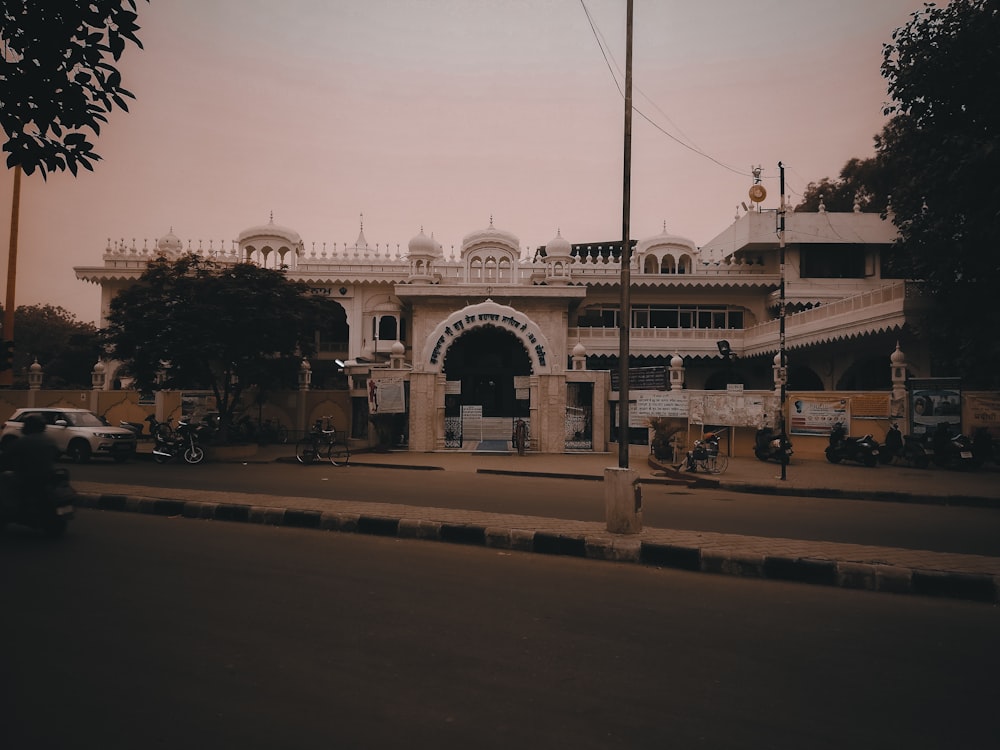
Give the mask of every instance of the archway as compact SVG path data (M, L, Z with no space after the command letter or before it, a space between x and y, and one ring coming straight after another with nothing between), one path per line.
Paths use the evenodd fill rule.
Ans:
M448 394L446 409L450 411L466 406L481 406L483 417L511 418L528 415L528 399L518 399L515 387L515 378L530 375L532 371L531 358L518 337L509 331L495 326L485 325L464 333L451 344L445 356L443 368L449 382L460 381L460 389Z

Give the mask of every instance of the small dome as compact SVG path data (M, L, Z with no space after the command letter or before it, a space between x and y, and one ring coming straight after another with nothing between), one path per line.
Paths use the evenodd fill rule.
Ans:
M30 364L29 370L36 373L41 371L42 367L36 358L31 366Z
M171 255L183 252L183 242L172 232L172 226L169 232L157 241L157 251L165 255Z
M105 367L104 363L99 359L94 366L93 371L97 373L102 373L105 371Z
M426 236L421 228L420 233L412 238L408 244L408 251L410 256L438 256L440 253L440 245L431 238Z
M671 359L670 366L674 368L679 368L683 366L683 360L678 354L674 354Z
M574 347L571 354L575 357L585 357L587 354L587 348L579 341Z
M281 240L293 247L300 245L302 241L300 235L292 229L274 224L272 213L269 224L261 225L249 228L239 233L238 240L241 245L247 241L262 239Z
M897 366L902 365L905 361L905 355L901 350L897 342L894 352L890 356L891 364Z
M545 252L546 258L559 258L561 259L571 257L572 249L571 243L562 237L560 231L557 231L557 236L548 242L545 247Z
M405 352L405 346L401 342L397 340L392 344L390 351L392 355L403 355Z

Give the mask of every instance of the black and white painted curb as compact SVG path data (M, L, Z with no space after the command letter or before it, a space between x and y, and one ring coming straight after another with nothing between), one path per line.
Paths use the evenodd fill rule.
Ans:
M698 547L657 543L612 533L585 535L471 524L461 524L391 516L198 501L134 497L123 495L78 493L77 507L196 519L206 519L464 544L524 552L570 556L594 560L631 563L691 571L813 584L879 592L955 598L988 603L1000 603L1000 576L904 567L893 565L703 549Z

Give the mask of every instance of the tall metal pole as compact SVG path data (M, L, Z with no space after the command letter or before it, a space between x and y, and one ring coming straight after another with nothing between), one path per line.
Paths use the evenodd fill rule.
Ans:
M780 161L778 165L780 178L779 241L779 269L780 273L779 300L780 307L779 316L779 342L780 406L780 434L787 440L786 398L787 394L787 367L785 351L786 339L785 329L786 319L785 286L785 216L786 212L785 197L785 182L783 165ZM781 461L781 480L787 480L787 462L783 457Z
M2 338L6 341L14 341L14 325L17 249L19 221L19 212L21 173L21 165L16 165L14 169L14 177L10 229L10 236L6 291L6 297L4 305L3 326ZM0 386L10 387L13 382L13 369L0 371Z
M619 452L619 467L625 469L629 467L629 367L630 343L630 261L631 257L630 238L630 188L632 109L632 56L633 0L627 0L624 142L623 198L621 265L621 289L619 319L619 428L618 432Z

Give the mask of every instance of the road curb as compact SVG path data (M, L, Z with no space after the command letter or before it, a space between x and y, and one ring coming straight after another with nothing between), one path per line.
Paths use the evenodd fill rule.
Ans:
M386 515L373 515L214 502L173 500L112 494L78 493L76 507L100 510L197 519L246 523L460 544L527 552L743 577L749 577L877 592L952 598L995 604L1000 602L1000 576L982 575L864 563L705 549L693 546L646 542L634 536L609 534L574 534L463 523L442 522Z

